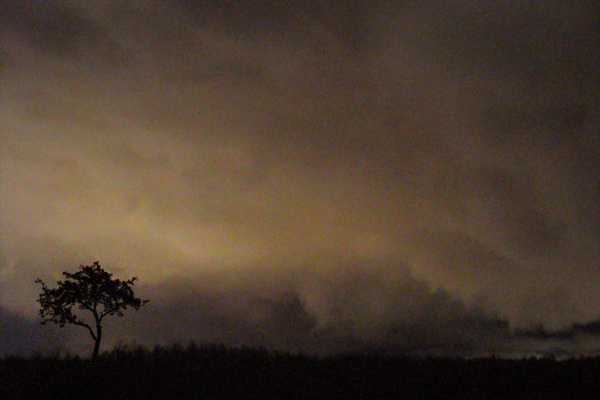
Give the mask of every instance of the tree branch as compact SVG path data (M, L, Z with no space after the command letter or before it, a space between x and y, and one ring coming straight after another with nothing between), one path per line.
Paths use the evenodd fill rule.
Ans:
M81 326L87 328L89 332L93 339L94 340L96 340L97 339L95 334L92 328L87 324L82 322L76 321L72 321L71 323L75 325Z

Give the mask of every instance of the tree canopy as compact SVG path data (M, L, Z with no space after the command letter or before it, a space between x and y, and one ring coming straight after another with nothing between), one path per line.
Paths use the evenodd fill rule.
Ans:
M37 300L40 304L39 314L42 319L42 324L51 322L63 327L67 324L77 325L86 328L95 342L92 358L97 358L102 336L102 322L105 317L114 315L123 316L126 309L131 308L137 310L149 301L141 299L135 296L132 287L137 279L136 277L126 280L112 278L112 274L105 271L97 261L89 266L82 265L76 273L62 272L66 279L62 281L57 281L58 288L49 288L39 277L35 282L42 285L42 292ZM93 320L84 319L78 309L93 316Z

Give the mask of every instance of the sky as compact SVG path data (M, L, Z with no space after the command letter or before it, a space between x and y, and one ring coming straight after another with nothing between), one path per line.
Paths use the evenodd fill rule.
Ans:
M599 354L600 345L600 6L596 1L470 0L355 0L239 1L193 0L1 0L0 5L0 353L53 349L88 352L92 342L82 328L39 325L36 277L53 286L63 272L96 262L121 279L137 276L136 294L151 301L146 307L106 323L104 350L120 342L150 345L192 341L320 354L360 351L445 355Z

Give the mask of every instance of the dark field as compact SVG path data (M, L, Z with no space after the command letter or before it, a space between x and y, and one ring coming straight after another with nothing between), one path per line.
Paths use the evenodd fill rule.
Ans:
M0 399L545 399L600 399L600 358L583 358L559 361L549 358L508 359L486 358L480 359L387 357L372 355L350 355L325 358L316 358L257 349L230 349L220 346L157 347L153 349L123 347L104 353L95 361L72 356L24 357L8 357L0 360Z

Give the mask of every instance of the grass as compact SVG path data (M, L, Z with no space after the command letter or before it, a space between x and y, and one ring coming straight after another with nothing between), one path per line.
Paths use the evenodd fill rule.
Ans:
M585 399L600 398L600 358L583 358L558 361L550 358L507 359L487 358L468 360L457 358L420 358L349 354L322 358L251 348L229 348L218 345L199 346L191 343L185 347L178 344L150 349L140 346L121 346L103 353L94 361L70 355L59 355L22 357L12 356L0 360L0 399L307 399Z

